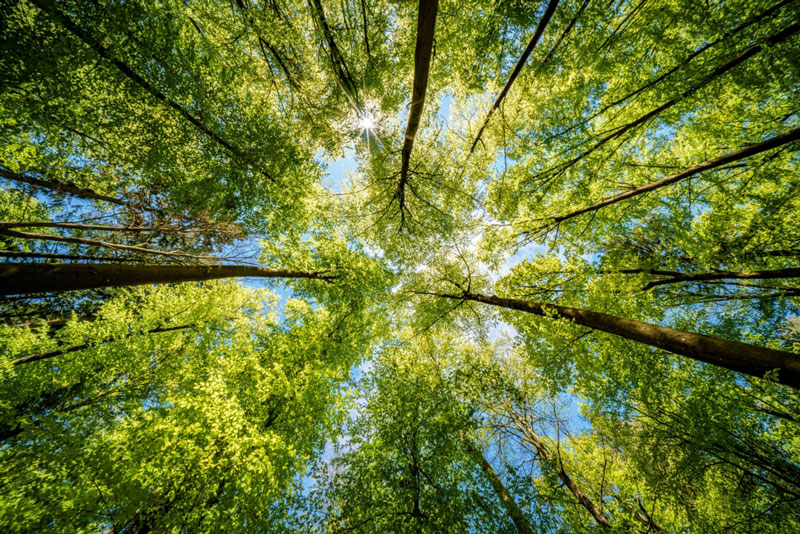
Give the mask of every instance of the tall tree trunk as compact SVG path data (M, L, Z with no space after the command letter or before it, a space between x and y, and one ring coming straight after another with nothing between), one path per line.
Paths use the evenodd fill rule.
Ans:
M800 390L800 354L792 353L696 333L689 332L592 311L555 305L464 292L460 295L434 294L438 296L459 300L468 300L542 316L569 320L579 325L585 326L691 358L703 362L761 378L766 374L777 370L777 382Z
M787 144L800 140L800 127L785 133L771 138L764 141L704 162L662 179L637 187L594 204L563 215L549 218L553 221L541 229L550 226L586 213L593 212L622 201L673 184L700 173L709 170L774 149Z
M415 55L415 64L410 111L401 154L401 167L400 178L395 196L398 200L400 208L401 221L404 220L405 198L405 186L407 182L410 163L410 157L416 135L421 119L426 96L438 9L438 0L420 0L418 13Z
M529 43L520 58L502 90L487 115L474 140L469 153L474 152L476 146L480 139L493 114L500 106L507 94L511 86L518 76L540 38L543 32L554 12L560 0L550 0ZM568 26L568 32L575 20L575 19ZM582 11L586 4L581 7Z
M65 291L70 290L195 281L201 281L237 277L280 278L304 278L330 281L337 277L328 271L309 272L248 266L217 265L211 266L143 265L89 264L22 264L6 263L0 265L0 295L15 295Z
M459 437L470 456L481 468L498 497L502 505L513 521L519 534L533 534L533 530L523 513L490 464L479 450L461 432Z

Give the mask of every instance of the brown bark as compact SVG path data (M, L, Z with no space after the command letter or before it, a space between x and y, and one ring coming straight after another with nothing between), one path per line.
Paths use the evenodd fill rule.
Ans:
M65 291L71 290L167 283L198 281L237 277L280 278L304 278L330 281L336 277L328 272L309 272L248 266L225 265L199 266L159 265L73 264L31 264L5 263L0 265L0 295L15 295Z
M434 294L437 296L459 300L468 300L542 316L569 320L577 324L635 341L709 364L720 366L735 371L761 378L767 373L778 370L777 382L800 390L800 354L792 353L696 333L688 332L602 313L550 304L539 303L464 292L460 295Z
M594 204L557 217L552 217L552 224L556 224L583 214L596 211L624 200L673 184L700 173L709 170L776 148L795 141L800 140L800 127L785 133L771 138L767 140L704 162L662 179L637 187Z
M12 361L12 365L15 366L51 358L62 355L84 350L90 347L89 343L85 343L66 347L45 353L32 354ZM154 328L146 331L145 333L158 333L181 330L192 328L193 325L183 325L179 326ZM106 343L131 337L131 335L120 337L111 336L102 340L101 343Z
M524 66L550 20L560 0L550 0L529 43L523 52L502 90L493 105L490 109L471 146L470 153L474 152L475 148L479 141L494 112L498 109L506 96L511 86L514 82ZM574 18L567 30L569 30L574 22Z
M408 121L401 153L401 167L400 178L395 196L398 200L400 209L401 220L404 216L405 202L405 186L408 180L411 153L413 148L415 138L421 119L426 96L438 9L438 0L420 0L418 13L415 54L415 67L413 80L412 95Z
M533 530L524 515L522 511L506 488L493 468L480 451L464 436L460 434L460 438L466 450L473 459L481 468L501 502L502 505L513 521L519 534L532 534Z

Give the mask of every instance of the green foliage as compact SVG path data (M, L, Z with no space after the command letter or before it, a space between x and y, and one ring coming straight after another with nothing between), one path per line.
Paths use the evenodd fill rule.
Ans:
M800 7L791 0L561 2L498 109L492 108L550 2L440 0L424 109L405 181L400 162L415 74L419 2L382 0L231 2L28 0L0 2L0 264L45 261L162 265L254 264L314 276L271 280L263 290L227 280L12 296L0 302L0 528L4 532L525 532L514 506L535 532L659 532L800 532L800 397L780 381L786 368L748 375L669 352L621 330L585 327L558 316L559 306L800 354L798 139L664 184L658 181L800 127ZM325 178L327 164L346 157L356 170ZM531 314L490 302L492 296L526 302ZM618 198L650 183L648 193Z

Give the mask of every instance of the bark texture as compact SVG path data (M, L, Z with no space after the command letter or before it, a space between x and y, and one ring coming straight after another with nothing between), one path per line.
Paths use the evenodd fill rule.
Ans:
M800 355L793 353L666 327L597 312L567 307L465 292L461 295L438 295L448 298L473 301L547 317L566 319L575 323L645 344L706 363L761 378L777 369L777 382L800 390Z
M519 534L533 534L533 530L519 507L502 482L500 478L480 451L467 438L462 435L460 438L466 450L473 459L481 468L501 502L502 505L513 521Z
M438 12L438 0L420 0L419 4L417 34L415 54L415 68L413 81L412 96L408 121L401 153L401 168L400 179L396 196L399 202L401 219L404 213L405 197L405 188L408 178L411 152L413 148L415 138L421 119L425 101L434 41L435 26Z
M87 264L22 264L6 263L0 265L0 295L17 295L136 285L210 280L237 277L280 278L303 278L323 280L330 280L336 277L328 272L313 272L246 266L216 265L211 266L147 265Z

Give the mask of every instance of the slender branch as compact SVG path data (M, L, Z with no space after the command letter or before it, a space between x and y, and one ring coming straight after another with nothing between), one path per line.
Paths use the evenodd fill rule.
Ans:
M765 49L764 45L755 45L750 47L744 52L721 66L716 68L698 82L663 104L634 120L620 126L612 128L608 134L577 156L546 171L536 174L532 179L539 175L553 173L561 173L600 148L607 143L644 124L706 86L713 81ZM800 23L795 23L766 39L766 46L773 46L786 40L800 31Z
M136 210L145 210L161 214L165 213L160 210L143 207L121 199L97 193L91 189L79 187L53 179L45 179L34 177L29 174L15 173L5 169L0 168L0 176L9 180L28 184L40 188L63 192L84 198L98 200Z
M716 280L729 279L775 279L796 278L800 278L800 268L787 268L783 269L754 271L742 271L738 272L730 271L717 271L704 273L686 274L677 275L667 279L651 281L642 290L648 290L654 287L662 285L686 282L692 282Z
M93 239L45 234L32 233L6 229L0 229L0 235L6 235L22 239L41 240L72 243L127 251L131 252L148 254L180 258L186 258L202 260L215 260L216 258L212 256L193 255L176 251L163 251L132 245L126 245L107 242Z
M90 347L90 344L84 343L48 352L29 355L12 361L12 365L16 366L24 364L51 358L62 355L84 350ZM182 326L160 327L147 330L145 333L157 333L181 330L192 328L195 325L180 325ZM136 334L130 334L121 337L117 336L111 336L104 339L100 342L105 343L116 341L120 339L127 339Z
M109 231L132 232L157 232L162 230L155 227L122 226L100 225L64 222L38 221L0 221L0 229L9 228L57 228L79 230L94 230ZM183 232L192 231L191 229L179 229Z
M0 257L4 257L28 259L51 259L81 261L103 261L107 262L111 261L120 262L135 262L142 260L138 258L118 258L111 256L101 256L70 254L44 253L28 252L20 252L16 251L0 250Z

